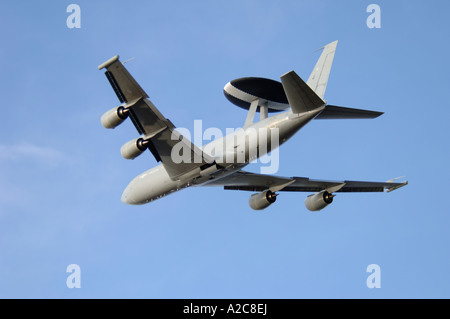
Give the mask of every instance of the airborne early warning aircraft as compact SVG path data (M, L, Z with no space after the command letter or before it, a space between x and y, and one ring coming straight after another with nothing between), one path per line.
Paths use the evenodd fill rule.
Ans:
M126 118L130 118L140 136L124 145L121 150L122 156L128 159L133 159L148 149L161 164L144 172L131 181L121 198L124 203L136 205L147 203L190 186L220 186L228 190L242 190L256 192L249 198L249 204L252 209L259 210L265 209L276 201L278 191L312 192L305 200L306 208L311 211L321 210L331 203L336 192L389 192L407 185L407 181L395 183L395 179L385 182L339 181L315 180L303 177L281 177L247 172L242 169L251 161L270 152L285 142L305 125L314 119L363 119L375 118L384 113L329 105L323 99L336 49L337 41L325 46L315 67L306 84L293 70L281 76L281 82L262 78L243 78L230 81L224 88L225 97L233 103L249 111L242 130L210 142L201 149L182 136L171 122L153 105L148 96L126 69L116 56L100 65L98 69L106 68L105 74L116 94L122 104L106 112L100 120L105 128L114 128L123 122ZM260 121L254 122L256 112L260 112ZM183 161L179 159L179 149L183 149ZM274 142L272 133L275 129L278 139ZM250 145L254 145L257 152L252 152ZM214 154L208 153L207 149L215 149ZM269 117L268 113L283 112ZM253 134L256 130L265 134Z

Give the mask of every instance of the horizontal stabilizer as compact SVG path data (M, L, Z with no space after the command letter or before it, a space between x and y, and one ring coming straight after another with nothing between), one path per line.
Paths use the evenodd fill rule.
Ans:
M319 115L314 118L317 119L371 119L376 118L385 113L381 112L361 109L350 108L331 105L327 105L323 111Z
M293 113L298 114L314 110L326 104L325 103L294 71L291 71L281 76L282 85L286 95L288 101Z

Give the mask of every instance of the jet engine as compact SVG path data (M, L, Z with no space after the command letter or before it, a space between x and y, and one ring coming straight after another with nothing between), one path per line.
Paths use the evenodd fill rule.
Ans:
M333 197L336 196L332 194L327 191L323 191L312 195L309 195L305 200L305 205L308 210L313 211L319 211L321 210L333 202Z
M127 109L122 106L118 106L104 113L101 118L101 122L103 126L104 127L108 129L113 129L122 123L128 116L128 109Z
M261 193L254 194L250 196L249 203L250 207L255 210L262 210L266 208L275 202L277 194L269 190Z
M121 148L121 155L126 159L134 159L143 153L148 147L148 145L149 141L142 138L138 138L125 143Z

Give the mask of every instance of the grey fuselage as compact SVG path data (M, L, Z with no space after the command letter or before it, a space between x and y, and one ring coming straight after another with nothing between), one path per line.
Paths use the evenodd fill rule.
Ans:
M220 168L204 176L193 176L187 179L172 180L168 174L163 163L142 173L132 180L124 191L121 200L125 203L135 205L145 204L165 196L181 189L191 186L199 186L206 185L213 180L217 180L242 169L250 162L262 156L275 149L285 142L322 111L325 106L312 111L299 114L293 114L291 110L269 117L253 124L243 129L240 135L236 132L215 140L203 146L203 151L215 159ZM271 142L272 132L275 128L278 132L278 139L275 143ZM265 129L264 139L259 138L254 133ZM248 145L256 145L258 152L251 152ZM208 154L207 150L215 150L215 154ZM236 160L243 158L239 156L243 156L246 160ZM235 143L228 143L231 139ZM246 154L238 154L243 152ZM238 147L241 145L245 147Z

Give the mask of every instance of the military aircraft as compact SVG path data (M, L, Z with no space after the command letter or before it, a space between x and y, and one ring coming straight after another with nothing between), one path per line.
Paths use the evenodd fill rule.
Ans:
M397 182L395 178L386 182L342 181L315 180L303 177L282 177L248 172L242 169L255 159L265 155L277 148L313 119L367 119L376 118L384 113L380 112L330 105L324 100L324 96L337 45L337 40L323 47L323 51L306 84L293 70L281 76L281 82L268 79L251 77L237 79L225 84L224 93L227 99L238 106L248 110L243 129L214 140L200 148L195 145L177 131L173 123L162 114L148 98L146 93L129 73L117 55L100 65L98 69L106 69L105 74L121 104L106 112L100 120L104 128L114 128L128 118L132 121L140 136L123 145L120 152L125 159L134 159L148 149L159 164L134 178L124 190L121 200L125 203L135 205L148 203L187 187L196 186L220 186L227 190L239 190L256 192L250 196L249 205L253 210L264 210L276 201L278 193L283 191L298 192L310 192L305 201L306 208L311 211L319 211L332 203L336 192L390 192L406 185L407 181ZM260 113L259 121L255 121L256 112ZM256 131L266 134L252 134Z

